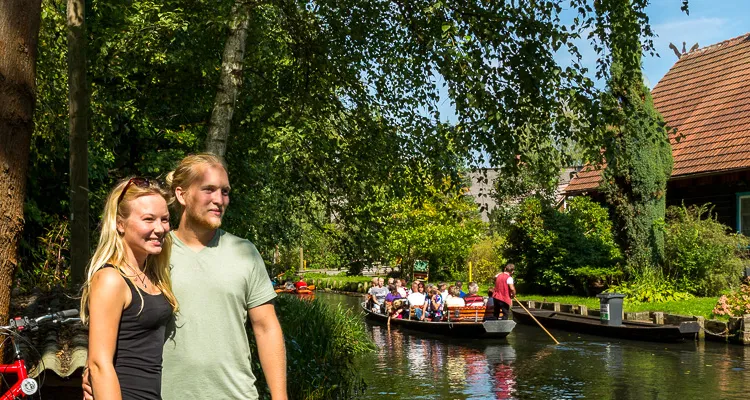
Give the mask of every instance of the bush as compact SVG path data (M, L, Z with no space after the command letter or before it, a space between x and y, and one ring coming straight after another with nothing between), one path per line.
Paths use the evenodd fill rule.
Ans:
M714 315L722 315L740 317L746 314L750 314L750 284L744 283L738 288L727 295L722 295L719 299L713 311Z
M375 349L374 344L368 336L364 322L359 316L341 306L334 308L318 300L306 301L293 296L279 296L276 301L276 308L284 335L287 355L288 387L290 399L316 400L321 399L343 399L354 398L364 390L366 386L363 379L354 367L353 361L355 357ZM250 330L254 374L258 377L257 385L261 398L270 400L270 394L261 369L256 344Z
M677 207L670 207L668 211L668 220L666 226L666 258L664 268L665 275L676 282L677 288L699 296L715 296L724 290L738 286L744 264L742 253L750 243L747 237L737 233L731 233L728 227L718 222L708 205L687 207L683 206Z
M589 294L593 291L600 291L606 286L615 282L622 273L619 265L620 253L614 242L611 223L606 209L586 197L578 197L571 199L567 212L562 212L544 204L540 199L529 198L520 203L520 211L514 223L509 229L508 246L505 255L508 260L517 264L516 274L520 282L530 289L544 294L557 293L572 293Z
M501 271L506 262L502 254L505 246L506 238L495 233L494 235L487 235L472 247L468 260L472 263L472 279L476 282L487 282L492 281L494 276Z
M70 271L69 266L69 225L67 220L55 216L51 218L42 236L38 237L36 241L38 245L34 249L29 249L35 259L32 264L20 269L17 275L17 282L19 289L25 292L34 288L38 288L44 291L49 291L57 286L66 287ZM23 246L29 246L24 241Z
M611 287L607 291L624 294L627 296L624 301L631 304L646 303L659 303L671 301L678 301L692 298L692 295L679 289L674 282L669 280L658 270L653 269L650 265L639 268L634 268L631 272L631 280L620 285Z

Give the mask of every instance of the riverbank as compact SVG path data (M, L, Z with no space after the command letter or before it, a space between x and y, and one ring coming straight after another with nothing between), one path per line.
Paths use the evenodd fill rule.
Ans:
M673 324L685 321L697 321L702 328L698 340L705 340L736 343L750 346L750 314L743 317L718 318L711 313L716 303L717 298L693 298L685 300L657 303L625 303L623 319L637 321L647 321L663 324ZM599 305L599 299L595 297L561 296L546 296L530 294L524 294L517 297L528 307L587 315L598 315ZM360 276L321 276L316 274L305 278L309 284L313 284L319 289L343 292L366 293L371 286L372 277ZM487 289L480 286L481 293L486 293Z
M589 335L556 331L555 336L563 342L556 346L538 326L519 324L505 340L456 340L375 324L368 324L368 330L378 349L359 358L356 363L369 387L357 400L404 399L553 399L569 398L586 399L697 399L703 397L732 400L746 399L750 386L750 347L707 342L659 343L625 340L613 340ZM316 299L359 311L361 296L317 293Z

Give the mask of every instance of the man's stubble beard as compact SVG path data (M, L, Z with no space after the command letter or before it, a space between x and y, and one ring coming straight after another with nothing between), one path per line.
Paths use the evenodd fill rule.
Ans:
M221 227L222 220L223 216L217 221L211 220L205 216L207 215L194 211L196 210L190 207L186 207L187 218L192 222L190 223L198 226L212 230L215 230Z

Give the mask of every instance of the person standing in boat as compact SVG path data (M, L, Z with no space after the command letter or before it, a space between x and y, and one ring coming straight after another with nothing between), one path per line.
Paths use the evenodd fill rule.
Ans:
M495 284L492 296L494 300L494 307L493 314L496 319L499 318L505 320L507 320L509 316L509 312L512 302L512 298L514 298L516 294L514 283L512 276L515 268L514 264L509 263L505 266L504 271L495 276ZM502 310L502 317L500 317L500 313Z

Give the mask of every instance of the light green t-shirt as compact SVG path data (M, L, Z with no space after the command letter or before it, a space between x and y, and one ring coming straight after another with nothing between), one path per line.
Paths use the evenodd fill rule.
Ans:
M254 384L255 378L251 369L251 353L245 328L248 317L247 310L263 304L276 297L261 257L253 243L219 230L209 245L198 252L193 251L172 234L173 244L170 264L173 289L180 308L173 323L168 325L163 354L162 393L163 400L248 399L258 399L258 394Z

